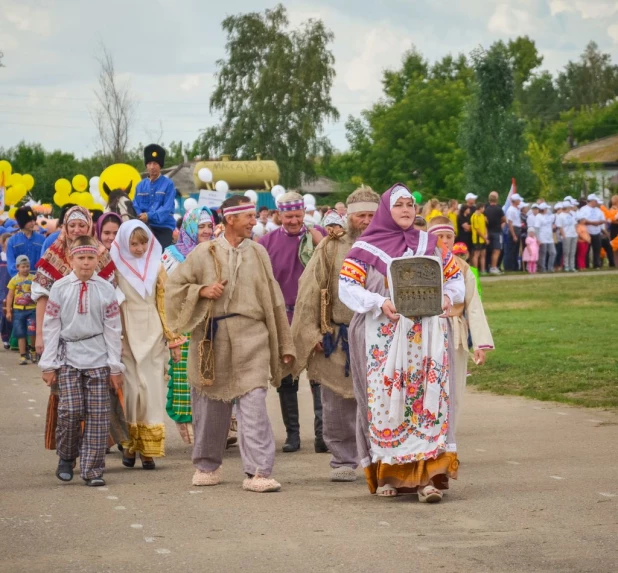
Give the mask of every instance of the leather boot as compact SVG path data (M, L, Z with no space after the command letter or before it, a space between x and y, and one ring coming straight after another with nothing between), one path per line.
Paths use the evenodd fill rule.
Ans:
M284 445L282 451L286 453L297 452L300 448L299 418L298 401L298 394L294 391L284 390L279 392L279 396L283 420L286 429L287 437Z
M315 436L314 447L316 453L328 453L329 451L327 446L323 439L323 413L321 397L321 385L316 383L311 383L311 389L313 398L314 412L314 426Z

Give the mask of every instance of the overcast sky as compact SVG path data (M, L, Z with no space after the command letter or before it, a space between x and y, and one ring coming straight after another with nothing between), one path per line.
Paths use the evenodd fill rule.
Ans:
M229 0L222 2L199 0L109 0L102 2L83 0L0 0L0 50L4 52L4 68L0 69L0 146L11 146L22 140L41 142L48 149L60 149L90 156L96 149L95 131L91 118L97 74L96 54L101 41L109 48L121 77L128 80L139 104L131 144L157 139L163 128L162 142L183 140L191 143L203 128L216 122L208 107L216 70L216 60L223 57L225 38L219 25L226 15L272 7L276 3L259 0ZM403 52L414 44L431 62L449 53L469 52L479 45L487 47L494 41L529 34L545 58L543 68L555 72L569 60L578 58L588 41L594 40L618 63L618 1L614 0L297 0L284 2L294 25L308 18L322 18L335 35L336 79L332 98L341 115L341 122L326 126L326 132L338 149L346 148L344 123L349 114L357 114L381 96L381 71L398 66Z

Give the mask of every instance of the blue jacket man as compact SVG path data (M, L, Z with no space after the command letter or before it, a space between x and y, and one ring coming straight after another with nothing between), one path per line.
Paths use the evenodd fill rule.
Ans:
M171 179L161 175L161 170L164 166L165 150L157 144L150 144L144 150L144 160L149 177L143 180L137 185L135 197L133 204L139 219L148 225L164 250L172 244L173 232L176 227L176 222L173 216L174 212L174 202L176 194L176 190Z
M36 220L36 216L30 207L21 207L15 212L15 217L21 230L10 238L7 243L7 263L8 271L11 277L17 275L16 260L19 255L26 255L31 262L33 268L40 259L41 251L45 238L42 234L34 231Z

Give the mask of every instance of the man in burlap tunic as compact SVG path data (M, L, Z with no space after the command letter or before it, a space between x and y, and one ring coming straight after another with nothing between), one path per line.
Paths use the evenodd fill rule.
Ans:
M347 201L347 232L342 230L343 220L334 212L327 214L323 223L329 234L317 247L301 278L292 326L292 332L297 353L294 372L297 377L303 369L307 368L309 379L320 382L323 411L323 437L332 455L331 463L331 481L355 481L358 462L355 433L356 417L356 405L350 368L347 330L354 313L340 301L338 295L338 279L343 262L354 242L368 226L379 204L380 196L369 188L360 188L350 195Z
M264 248L250 239L252 229L255 224L255 208L246 197L234 196L223 202L224 232L215 242L199 244L167 282L166 309L169 322L182 332L192 332L188 358L188 379L192 387L192 405L194 428L193 462L196 467L192 485L217 485L220 481L219 469L222 463L232 411L232 400L236 401L240 453L247 478L243 483L243 489L259 492L280 490L280 484L270 477L274 463L275 447L273 434L266 408L266 396L269 378L274 387L280 384L282 363L291 365L295 354L280 287L274 278L269 258Z

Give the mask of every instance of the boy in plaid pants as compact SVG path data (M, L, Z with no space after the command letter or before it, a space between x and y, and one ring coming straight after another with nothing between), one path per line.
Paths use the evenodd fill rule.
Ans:
M56 475L61 481L71 481L76 458L80 457L80 473L87 486L105 486L103 475L110 420L109 385L116 390L122 387L121 338L120 312L114 287L107 281L98 277L95 272L98 262L98 244L92 237L84 236L76 239L70 249L69 261L74 271L52 285L46 308L43 325L44 350L39 365L43 372L43 379L48 386L58 383L59 395L56 447L59 459Z

